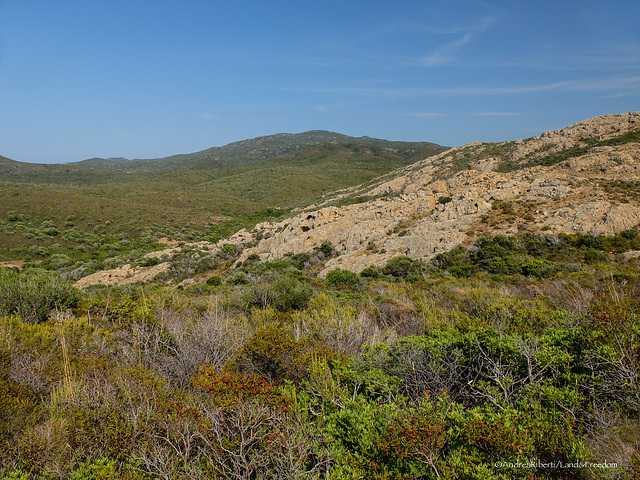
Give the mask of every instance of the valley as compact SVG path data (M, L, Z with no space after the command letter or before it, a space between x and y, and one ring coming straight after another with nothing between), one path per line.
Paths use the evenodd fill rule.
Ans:
M95 159L64 165L34 165L0 158L0 415L0 479L150 478L435 479L626 479L640 476L640 127L640 111L592 118L526 139L445 148L429 142L396 142L317 131L262 137L187 155L151 160Z

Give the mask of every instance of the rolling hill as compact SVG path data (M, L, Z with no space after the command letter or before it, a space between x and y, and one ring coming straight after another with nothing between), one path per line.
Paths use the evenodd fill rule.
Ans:
M279 134L247 140L194 153L152 160L94 159L69 164L33 164L0 158L0 211L21 216L34 224L51 220L60 230L71 217L74 227L88 232L97 229L106 234L121 233L136 236L149 229L169 235L187 235L188 239L199 238L215 239L295 207L303 207L320 200L323 195L334 190L360 184L397 168L447 149L428 142L393 142L366 137L356 138L324 131L313 131L300 134ZM0 231L0 254L7 255L9 250L33 241L9 225ZM41 246L59 242L60 238L43 237L35 243Z
M177 170L206 170L224 167L231 167L249 165L279 158L284 155L294 156L297 151L304 156L306 148L318 145L340 145L345 146L360 145L389 151L400 157L411 159L427 156L443 150L441 146L426 142L395 142L367 137L352 137L328 131L315 130L298 134L282 133L239 141L220 147L214 147L194 153L177 155L156 159L139 159L128 161L120 159L92 159L72 164L76 166L87 166L93 169L121 173L135 173L154 174Z
M472 143L464 147L455 148L382 176L364 185L347 189L291 218L259 224L253 232L242 232L239 236L245 244L259 238L257 245L244 251L241 261L256 254L264 261L274 261L284 256L307 252L329 240L335 245L340 255L327 263L324 273L337 267L358 271L370 266L381 266L394 256L407 255L415 259L427 261L460 245L466 245L485 235L514 235L525 233L555 235L562 234L611 235L637 227L640 223L640 111L626 114L607 115L586 120L554 132L547 132L530 139L498 143Z

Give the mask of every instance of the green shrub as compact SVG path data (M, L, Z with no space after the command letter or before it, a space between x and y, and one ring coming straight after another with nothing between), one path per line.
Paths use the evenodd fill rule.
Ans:
M450 274L458 278L468 278L474 275L478 268L474 265L466 265L464 266L454 266L449 269Z
M199 259L195 266L195 274L201 274L213 270L219 266L219 262L215 257L206 256L206 257Z
M307 253L300 253L293 255L290 259L290 261L293 266L299 270L303 270L311 260L311 256Z
M477 264L484 269L490 270L493 263L496 258L508 258L518 251L518 246L514 239L501 236L496 236L492 238L483 237L478 240L475 245L475 249L471 252L470 257L473 263Z
M605 252L598 250L594 248L590 248L584 252L584 259L586 263L591 264L601 263L605 263L609 261L609 255Z
M288 274L280 274L270 283L261 283L252 287L247 293L247 304L250 306L256 306L262 308L271 306L281 312L285 312L306 307L313 294L313 289L292 275Z
M330 258L338 254L331 242L327 240L327 241L322 242L320 246L315 248L316 251L324 256L324 258Z
M353 288L357 287L359 284L359 276L355 273L348 270L339 269L335 269L327 273L326 278L326 285L336 287L343 286Z
M377 267L371 266L364 268L360 273L361 278L362 277L369 278L378 278L382 275L380 271Z
M213 275L215 276L212 276L205 282L209 285L214 286L218 286L222 284L222 282L221 277L217 276Z
M31 323L37 323L45 321L52 310L57 309L64 310L75 306L79 298L79 292L68 282L53 274L43 273L38 274L20 273L10 269L0 269L0 315L7 315L14 314L18 315L25 321Z
M414 260L406 256L397 256L388 260L383 270L384 275L390 275L396 277L404 277L421 273L423 269L422 263L418 260Z
M250 283L250 282L247 276L244 272L238 271L237 271L228 276L225 280L226 283L233 285L245 285Z
M332 350L328 348L320 341L316 341L305 338L297 340L288 332L274 324L270 324L256 331L236 353L227 365L227 368L244 375L258 375L275 384L279 384L286 380L298 383L309 375L309 367L313 358L328 360L335 358L337 354Z
M544 260L536 260L538 259L521 264L520 266L524 275L539 277L549 276L550 270L551 262Z
M117 465L115 460L111 460L107 458L102 458L95 461L80 464L77 469L72 472L69 476L69 480L103 480L120 478L117 469Z

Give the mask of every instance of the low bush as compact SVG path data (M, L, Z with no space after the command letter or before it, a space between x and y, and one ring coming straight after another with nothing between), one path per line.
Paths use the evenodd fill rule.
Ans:
M0 269L0 315L7 315L14 314L18 315L25 321L31 323L37 323L45 321L52 310L65 310L75 306L79 298L79 292L67 281L62 280L58 275L46 273L20 273L11 269Z
M421 273L423 269L423 263L417 260L414 260L407 256L399 256L389 259L382 271L386 275L390 275L396 277L406 277L410 275L417 275Z
M355 273L348 270L339 269L335 269L327 273L326 278L326 282L327 286L334 287L342 287L354 288L358 287L360 281L359 276Z
M313 289L307 284L303 282L291 274L284 273L278 275L269 282L265 281L251 287L246 294L246 301L248 306L253 307L265 308L271 306L281 312L285 312L305 308L313 294Z
M249 279L245 273L240 271L238 271L231 274L225 279L225 283L232 285L245 285L250 283Z
M366 278L379 278L381 275L380 269L376 267L372 266L369 266L364 269L360 272L360 276Z

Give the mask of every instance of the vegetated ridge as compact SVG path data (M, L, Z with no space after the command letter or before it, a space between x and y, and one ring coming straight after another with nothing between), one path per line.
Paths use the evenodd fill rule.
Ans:
M527 233L549 236L576 233L596 235L611 235L637 227L640 220L640 112L591 118L555 132L546 132L530 139L496 143L474 143L452 149L399 169L359 186L347 188L326 196L321 203L299 210L297 215L276 222L270 221L260 223L250 230L245 228L215 244L201 244L197 246L213 255L225 245L247 246L239 258L240 263L256 256L263 262L273 262L288 256L308 253L330 241L339 255L328 260L320 274L339 268L359 272L369 267L383 267L392 257L405 256L426 262L461 245L472 245L478 238L499 235L514 236ZM114 284L135 283L149 278L149 267L125 267L94 274L79 280L78 287L97 283ZM155 271L166 271L169 263L152 267ZM188 279L179 284L185 286L196 283L198 279Z
M338 480L375 479L566 479L605 480L640 478L640 241L638 218L638 113L600 117L528 140L495 144L474 143L328 196L294 217L242 230L223 241L190 241L191 232L167 221L173 238L160 238L155 226L137 238L102 220L89 233L79 218L34 220L21 211L9 211L0 223L1 234L25 242L12 253L23 255L24 264L0 262L0 479L209 479L213 478ZM398 249L382 268L369 266L358 273L336 267L321 275L328 265L354 265L361 256L374 264L392 248ZM89 273L120 265L119 271L99 271L101 285L71 283L91 279ZM448 242L457 247L435 256L423 243L445 250ZM284 258L271 262L265 245Z
M80 162L76 165L90 165L94 168L108 170L113 172L144 173L158 173L176 170L195 170L246 165L250 165L296 152L312 146L326 144L350 146L354 144L388 150L409 158L441 151L446 148L427 142L396 142L366 137L353 137L328 131L314 130L298 134L282 133L234 142L221 147L213 147L195 153L178 155L157 159L140 159L127 162L110 159L105 160L95 159Z
M96 182L105 181L104 173L117 174L136 174L153 175L175 171L207 170L220 168L251 165L268 160L272 161L287 154L290 159L296 151L304 155L304 148L321 145L338 145L359 148L367 148L386 152L407 159L406 163L443 151L446 147L428 142L412 142L390 141L368 137L354 137L327 131L316 130L297 134L282 133L234 142L224 146L209 148L198 152L153 159L95 158L62 164L43 164L20 162L0 156L0 181L25 181L37 183L68 183L76 179L87 181L87 174L95 175ZM118 177L108 177L110 182L118 181Z
M72 227L88 234L115 235L125 234L132 238L169 236L187 241L202 240L214 241L230 235L244 226L251 226L260 221L276 218L293 207L306 206L330 191L359 184L395 169L447 149L429 142L393 142L364 137L359 139L329 132L310 132L301 134L280 134L248 140L198 153L154 160L92 159L84 162L65 164L31 164L0 157L0 213L0 260L13 260L25 257L15 249L29 245L39 248L57 244L63 248L79 246L66 237L80 238L76 232L66 232ZM53 222L59 234L42 235L41 222ZM92 241L86 246L87 255L97 242Z
M441 153L383 176L365 185L344 190L322 203L283 221L260 223L252 232L242 231L235 236L245 243L258 242L254 247L244 250L241 260L257 254L262 261L273 261L286 255L307 252L330 240L341 254L327 263L324 273L339 267L358 272L369 266L382 266L392 257L402 255L426 261L461 244L469 244L484 235L514 235L527 232L548 234L574 233L611 235L637 226L640 222L640 112L626 114L606 115L586 120L554 132L547 132L530 139L498 143L473 143Z

